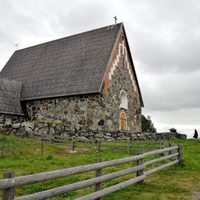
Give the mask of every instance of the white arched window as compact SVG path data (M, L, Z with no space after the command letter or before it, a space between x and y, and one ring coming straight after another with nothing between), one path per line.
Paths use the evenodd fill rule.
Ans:
M120 108L127 109L128 109L128 100L126 92L122 90L120 94Z

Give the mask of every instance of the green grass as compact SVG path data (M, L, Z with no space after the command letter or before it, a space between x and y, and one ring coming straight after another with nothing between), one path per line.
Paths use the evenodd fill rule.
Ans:
M75 153L70 153L69 149L69 145L50 144L46 143L44 145L44 155L41 157L41 142L27 138L21 138L13 136L0 136L0 155L1 157L1 149L3 143L3 158L0 157L0 176L2 177L5 172L15 172L16 176L26 175L58 169L66 168L95 163L100 156L104 161L114 159L130 156L125 151L116 153L108 150L102 153L97 153L93 151L87 150L87 146L82 146L82 150ZM184 165L180 166L176 165L152 175L146 178L144 183L131 186L119 191L104 197L105 200L132 200L130 199L139 200L137 199L146 200L168 200L166 199L183 200L192 199L195 193L200 191L200 141L194 140L175 140L170 142L172 143L183 144L184 160ZM27 185L16 189L16 195L18 196L32 193L72 183L94 177L94 172L87 173L78 175L49 181L38 184ZM59 197L55 197L51 199L73 199L79 196L85 195L95 190L93 186L85 189L77 191ZM133 177L135 175L130 175L106 182L103 187L111 186ZM129 166L133 166L133 163L104 169L104 174L127 168Z

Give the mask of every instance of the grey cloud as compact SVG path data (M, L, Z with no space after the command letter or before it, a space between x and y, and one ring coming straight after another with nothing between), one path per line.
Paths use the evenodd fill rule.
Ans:
M146 99L145 104L145 105L148 109L152 111L177 110L184 108L188 109L189 108L199 108L200 106L200 96L199 89L200 81L199 79L200 75L200 71L193 73L189 73L186 75L181 73L179 74L171 74L169 75L161 74L150 78L149 76L143 76L143 80L141 86L143 94L144 100Z
M180 1L182 0L174 1L161 1L157 0L150 3L146 1L133 1L132 6L140 4L139 9L141 14L140 18L134 18L134 13L132 13L132 24L131 33L129 40L134 49L135 56L138 61L143 64L144 69L150 73L169 72L192 71L190 70L196 71L199 67L200 58L198 54L200 47L199 42L200 36L199 19L200 21L199 2L197 1ZM151 71L147 69L151 65ZM139 19L139 22L135 21Z
M59 17L59 19L62 25L66 31L71 32L77 33L81 31L81 32L92 29L107 25L107 19L109 18L113 19L110 15L109 8L105 6L104 5L104 4L92 1L90 3L86 3L83 1L79 1L79 4L74 4L69 8L67 13L62 13Z

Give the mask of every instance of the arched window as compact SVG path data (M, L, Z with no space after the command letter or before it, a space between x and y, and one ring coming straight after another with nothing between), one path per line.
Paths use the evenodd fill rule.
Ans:
M128 100L126 92L122 90L120 94L120 108L127 109L128 109Z
M121 112L120 115L120 130L125 131L127 130L127 120L126 113L125 112Z

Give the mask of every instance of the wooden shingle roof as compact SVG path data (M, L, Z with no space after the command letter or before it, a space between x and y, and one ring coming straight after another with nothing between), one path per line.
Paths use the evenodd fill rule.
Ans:
M76 95L100 93L105 72L114 49L117 39L123 30L125 33L123 23L117 24L86 32L56 40L30 47L15 51L5 66L0 73L0 113L19 114L23 114L20 104L20 101L34 100L39 99ZM132 59L130 54L133 69L140 95L141 104L143 107L143 102ZM130 52L129 45L127 50Z
M60 39L16 51L12 56L3 69L0 74L0 78L6 78L10 80L15 80L23 83L23 87L21 95L21 100L29 100L45 98L83 94L97 93L100 92L102 80L117 37L119 31L122 24L113 25Z
M21 92L22 84L21 82L7 80L5 79L0 79L0 113L10 114L19 115L23 115L22 108L21 110L20 96Z

